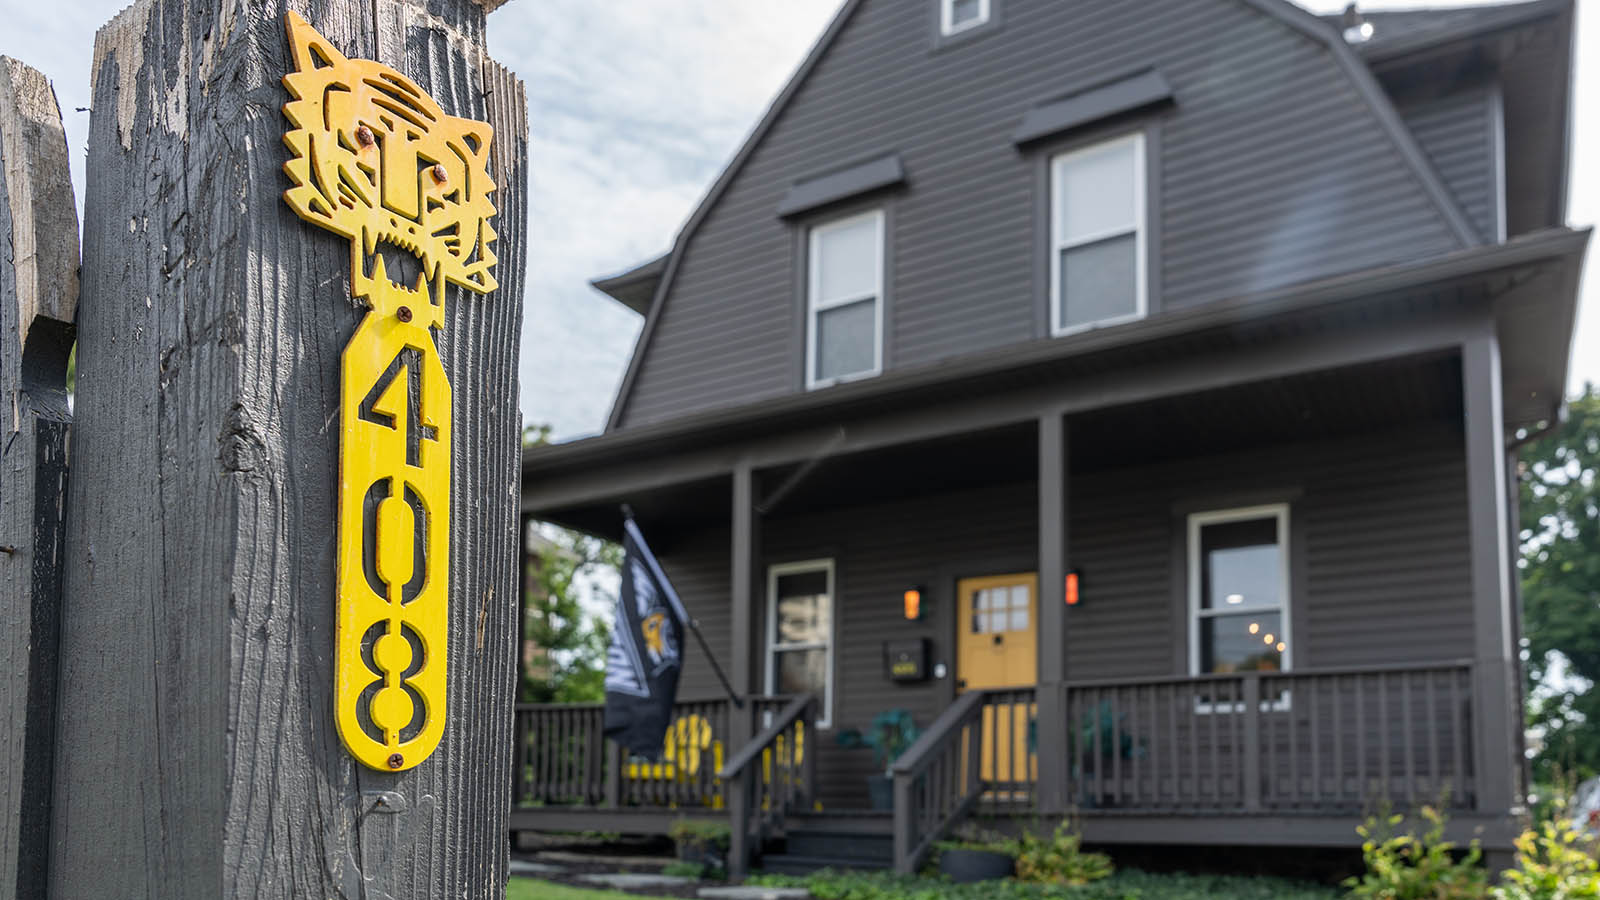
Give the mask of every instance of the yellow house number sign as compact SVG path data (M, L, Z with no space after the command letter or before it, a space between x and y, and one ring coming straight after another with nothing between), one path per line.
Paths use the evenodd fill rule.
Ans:
M415 767L432 753L443 735L446 712L452 397L434 338L443 325L446 282L480 293L495 290L489 147L493 130L486 124L447 115L417 84L383 64L344 56L292 11L286 22L296 70L282 79L292 98L283 108L292 127L283 137L293 157L283 166L292 183L284 199L299 216L351 241L351 294L368 309L342 353L334 715L342 742L356 759L375 770L398 771ZM385 253L407 255L421 264L414 286L394 283L383 258Z

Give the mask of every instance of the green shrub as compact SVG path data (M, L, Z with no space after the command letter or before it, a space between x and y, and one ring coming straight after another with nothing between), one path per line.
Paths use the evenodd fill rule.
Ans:
M676 844L680 862L669 868L684 867L682 871L665 873L697 878L709 878L719 880L726 878L726 853L730 839L730 830L726 823L680 818L669 827L668 835Z
M697 880L703 879L707 876L709 869L704 863L677 861L663 867L662 874L668 876L689 878Z
M1050 838L1043 838L1025 830L1016 843L1016 868L1018 879L1028 882L1074 886L1082 885L1109 877L1115 871L1111 859L1104 854L1082 851L1081 837L1063 820Z
M668 836L678 845L693 848L726 848L730 838L730 827L724 822L680 818L669 827Z
M1362 877L1345 880L1352 898L1363 900L1480 900L1489 896L1487 874L1479 864L1481 853L1476 840L1458 860L1455 845L1443 839L1446 817L1431 807L1423 807L1420 816L1430 824L1421 836L1412 831L1395 833L1404 816L1395 815L1385 819L1370 819L1357 830L1363 839L1362 849L1367 871Z
M1600 897L1600 866L1594 858L1594 843L1575 829L1556 821L1545 821L1540 831L1527 830L1515 840L1517 855L1516 868L1504 874L1505 883L1493 891L1496 900L1587 900Z
M1078 887L1027 883L1014 880L958 885L934 878L898 876L890 874L824 871L801 877L770 875L752 877L748 883L779 887L805 887L819 900L1334 900L1338 893L1320 886L1273 878L1146 873L1132 870L1120 871L1108 878Z

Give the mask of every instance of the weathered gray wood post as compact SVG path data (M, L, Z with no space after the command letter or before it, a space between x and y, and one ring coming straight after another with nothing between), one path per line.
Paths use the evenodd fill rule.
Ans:
M520 424L517 378L525 232L526 105L520 83L486 55L484 0L138 0L97 35L86 193L83 290L58 725L51 896L61 898L480 898L504 895L512 740ZM441 318L429 334L454 395L442 422L402 385L367 402L342 390L341 353L370 313L354 300L351 241L300 219L287 205L285 75L296 69L284 24L290 7L346 58L379 61L409 78L448 115L491 123L498 289L484 296L451 284L422 316ZM438 748L389 772L362 765L346 748L335 719L342 418L352 404L404 434L449 445L446 719ZM392 588L414 564L384 536L397 520L423 532L401 509L380 514L365 557ZM393 641L377 644L379 678L395 677ZM366 723L397 734L393 704ZM327 122L350 137L354 122ZM430 554L416 571L438 571Z
M68 171L67 145L55 96L43 74L9 58L0 56L0 416L0 608L0 762L0 895L32 900L44 897L50 823L50 776L54 746L56 662L62 582L62 562L70 423L65 383L78 289L78 222Z

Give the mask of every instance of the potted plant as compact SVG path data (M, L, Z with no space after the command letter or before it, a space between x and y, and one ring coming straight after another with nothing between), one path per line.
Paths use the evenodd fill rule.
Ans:
M957 831L954 839L939 842L936 846L939 851L938 864L940 873L956 883L971 883L1012 877L1015 872L1018 843L1000 834L967 826Z
M837 737L838 745L845 747L866 747L873 750L876 764L885 774L868 777L868 789L872 810L893 810L893 784L889 768L921 735L908 709L898 708L882 712L875 716L866 730L848 729L840 732Z
M1080 777L1103 774L1116 758L1126 761L1143 758L1145 748L1130 735L1125 723L1127 712L1117 712L1109 701L1103 701L1096 706L1084 711L1079 724L1078 746L1080 755L1074 765L1074 775ZM1092 787L1085 779L1080 802L1087 808L1099 807L1098 787ZM1030 748L1033 737L1030 731Z

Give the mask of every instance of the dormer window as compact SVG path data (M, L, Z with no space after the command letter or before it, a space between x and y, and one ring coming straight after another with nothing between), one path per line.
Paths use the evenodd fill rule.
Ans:
M1051 332L1057 336L1144 317L1147 307L1146 225L1144 134L1138 133L1058 155L1051 160Z
M820 223L811 229L808 242L806 386L817 388L880 374L882 367L882 352L885 218L882 209Z
M941 6L941 35L948 37L981 26L989 21L992 0L938 0Z

